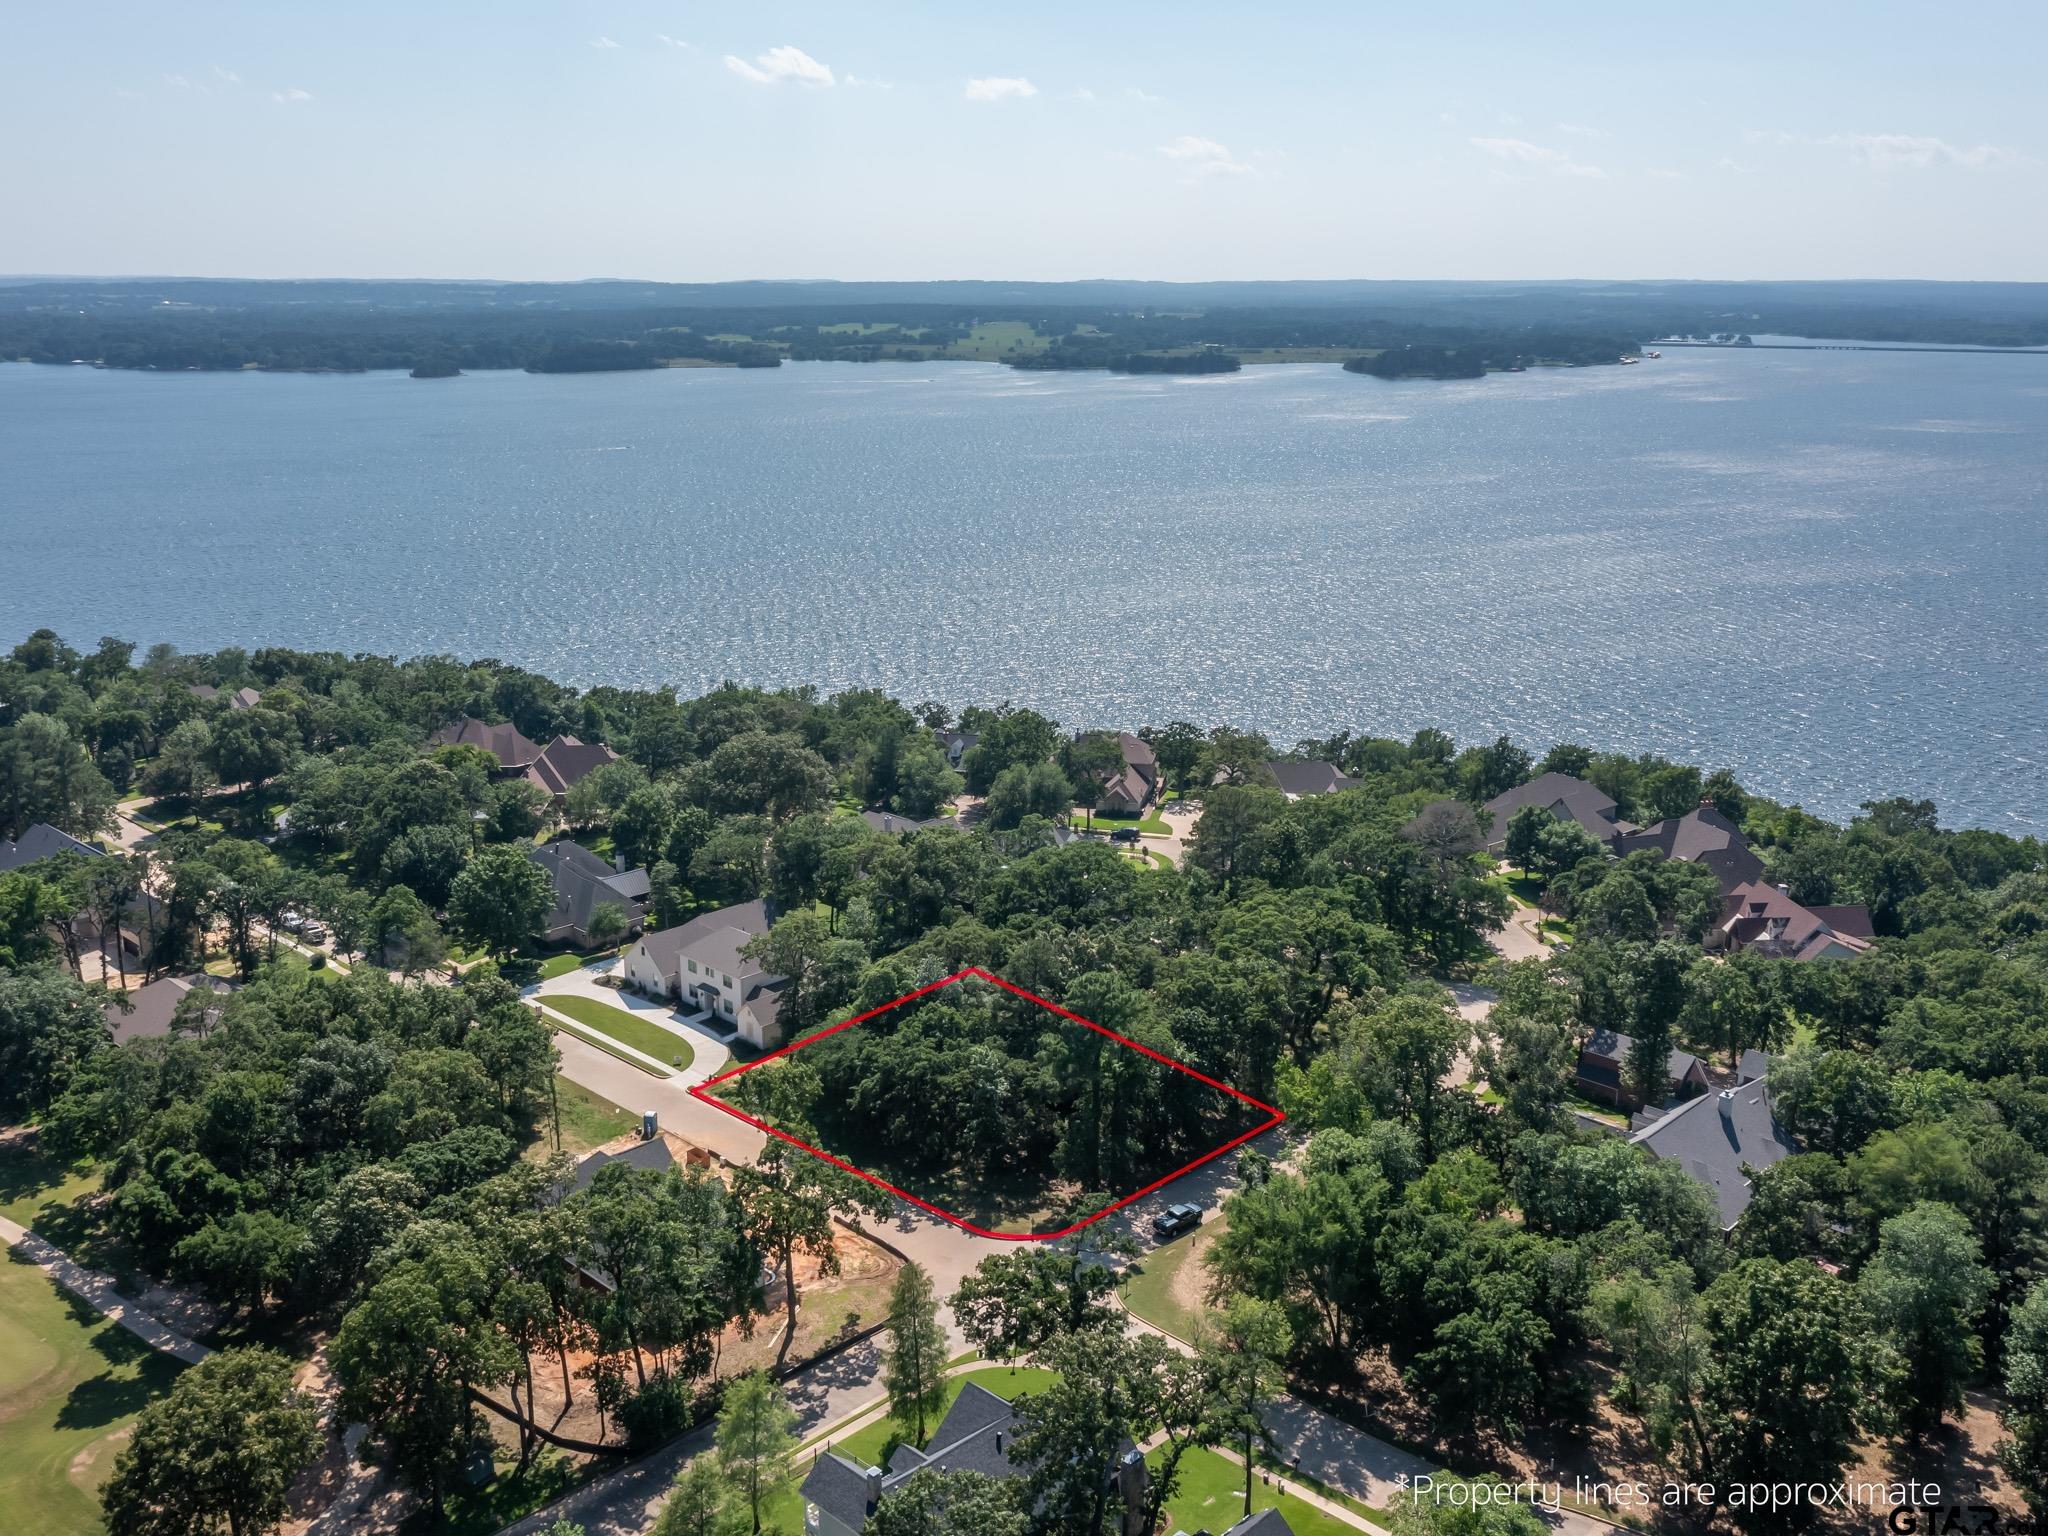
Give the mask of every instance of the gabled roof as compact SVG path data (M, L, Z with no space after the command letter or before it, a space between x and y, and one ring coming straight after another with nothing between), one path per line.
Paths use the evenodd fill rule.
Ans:
M958 823L951 818L945 817L918 820L887 811L865 810L860 813L861 819L874 831L891 836L899 836L912 832L931 829L957 827Z
M26 828L17 841L0 839L0 872L11 871L38 860L66 854L95 858L108 857L102 850L47 824L37 823Z
M1292 1529L1278 1509L1270 1508L1258 1511L1228 1528L1221 1536L1294 1536Z
M109 1002L106 1017L116 1044L138 1039L163 1037L169 1034L179 1006L189 994L199 989L224 997L236 989L232 982L198 973L180 977L164 977L123 994L129 1007L124 1012L118 1003ZM209 1016L218 1017L218 1004L208 1007Z
M1519 809L1532 805L1544 808L1563 819L1574 820L1605 842L1626 828L1615 820L1616 802L1599 788L1567 774L1551 772L1502 793L1483 804L1493 817L1490 836L1495 843L1505 839L1508 823Z
M675 1167L675 1159L665 1139L657 1136L614 1153L596 1152L579 1162L574 1172L569 1193L580 1193L588 1189L599 1171L612 1165L622 1165L647 1171L661 1172Z
M619 756L604 744L587 744L570 735L560 735L540 750L528 771L528 777L550 795L562 795L596 769L617 761Z
M1127 768L1139 774L1149 782L1156 783L1158 777L1157 758L1150 744L1134 734L1126 731L1118 734L1119 745Z
M1750 1048L1741 1052L1737 1073L1738 1086L1764 1079L1772 1060L1771 1056L1760 1049Z
M1585 1076L1587 1066L1601 1063L1624 1064L1635 1043L1633 1037L1616 1031L1601 1029L1593 1032L1581 1052L1580 1073ZM1696 1055L1674 1047L1666 1060L1670 1077L1682 1082L1697 1069L1703 1074L1705 1070Z
M804 1499L849 1528L859 1531L879 1500L871 1492L884 1498L920 1470L971 1470L999 1479L1021 1476L1025 1469L1012 1461L1009 1453L1014 1444L1014 1405L968 1381L923 1450L904 1444L891 1458L887 1471L871 1482L869 1470L829 1450L819 1457L801 1486Z
M1279 789L1291 797L1302 797L1332 793L1356 787L1361 781L1346 775L1335 765L1325 762L1307 762L1275 760L1266 765Z
M1758 946L1771 953L1802 959L1850 957L1871 947L1871 926L1867 909L1859 906L1809 909L1792 898L1789 893L1761 880L1738 885L1728 896L1719 933L1730 950Z
M1675 1160L1714 1194L1725 1230L1734 1227L1750 1202L1754 1191L1742 1168L1764 1169L1799 1150L1789 1135L1777 1121L1762 1082L1750 1082L1740 1087L1694 1098L1628 1139L1660 1157Z
M599 905L609 902L623 907L629 923L644 915L651 884L647 870L617 871L600 858L573 841L563 840L529 849L529 857L549 873L555 894L554 907L544 920L544 933L568 927L587 931L591 915Z
M1739 828L1714 807L1705 804L1681 817L1668 819L1641 831L1623 835L1615 851L1623 855L1647 849L1660 851L1672 859L1697 863L1711 870L1721 882L1724 893L1739 885L1760 879L1764 873L1763 861L1751 850Z
M541 753L541 747L523 736L512 723L489 724L470 716L464 718L436 732L429 739L430 746L461 745L477 747L492 754L505 770L520 770L529 767Z
M773 924L765 901L755 900L701 915L681 925L647 934L638 942L642 952L664 977L677 976L686 957L720 972L734 975L743 989L752 985L780 983L784 978L769 976L754 962L741 956L742 947Z
M243 710L255 707L261 700L263 696L259 691L251 687L244 686L238 689L229 697L229 708L236 710Z

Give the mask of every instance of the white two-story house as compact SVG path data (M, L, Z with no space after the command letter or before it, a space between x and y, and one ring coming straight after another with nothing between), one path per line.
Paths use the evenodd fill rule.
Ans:
M666 998L683 1008L699 1009L761 1050L781 1045L778 1013L787 978L767 972L741 953L746 944L770 927L772 919L764 902L757 900L703 914L679 926L643 935L626 953L621 970L625 983L646 994Z

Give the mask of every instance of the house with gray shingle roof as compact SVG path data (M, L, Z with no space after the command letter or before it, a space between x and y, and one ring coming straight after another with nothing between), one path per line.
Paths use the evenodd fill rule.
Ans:
M1631 1036L1612 1030L1595 1030L1582 1048L1574 1077L1580 1093L1620 1105L1635 1106L1636 1098L1623 1084L1627 1058L1635 1043ZM1690 1053L1673 1047L1668 1058L1670 1096L1690 1096L1705 1092L1712 1085L1703 1063Z
M918 1471L974 1471L1000 1480L1024 1476L1028 1468L1014 1459L1015 1426L1014 1405L968 1381L923 1450L907 1444L897 1447L886 1469L864 1465L828 1449L818 1456L802 1485L806 1532L821 1536L858 1536L875 1509ZM1122 1500L1125 1536L1137 1536L1148 1479L1143 1456L1127 1441L1114 1464L1104 1470L1105 1481L1113 1484L1112 1499ZM1282 1528L1257 1528L1260 1536L1269 1536Z
M1764 1081L1750 1081L1739 1087L1693 1099L1628 1137L1658 1157L1674 1160L1714 1195L1725 1231L1734 1228L1754 1196L1749 1171L1767 1168L1800 1150L1777 1120Z
M865 810L858 813L869 828L886 836L898 837L917 831L958 827L959 823L949 816L920 820L887 811Z
M1738 886L1763 878L1764 862L1749 846L1739 828L1712 805L1705 803L1682 817L1666 819L1640 831L1622 834L1614 845L1618 856L1646 850L1660 852L1670 858L1698 864L1716 875L1724 897Z
M1266 763L1266 769L1279 789L1290 800L1339 792L1357 787L1361 781L1345 774L1334 763L1276 760Z
M684 924L644 935L627 950L620 971L627 984L648 995L669 999L679 1006L700 1009L760 1049L780 1045L779 1009L788 978L768 972L741 952L750 941L771 927L774 915L764 901L756 900L701 915Z
M540 937L547 942L586 948L592 944L590 929L592 915L606 903L619 907L625 919L627 933L638 932L649 910L650 876L645 869L619 870L573 841L562 840L529 849L529 857L549 874L555 895L554 905L542 921Z
M0 839L0 873L12 871L42 859L65 855L95 858L107 857L102 850L48 824L37 823L27 827L16 840Z

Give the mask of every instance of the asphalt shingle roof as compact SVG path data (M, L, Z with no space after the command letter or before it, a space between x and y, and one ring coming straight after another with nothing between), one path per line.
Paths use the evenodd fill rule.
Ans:
M0 872L10 871L41 859L67 854L97 858L106 856L103 851L47 824L37 823L25 829L17 841L0 840Z

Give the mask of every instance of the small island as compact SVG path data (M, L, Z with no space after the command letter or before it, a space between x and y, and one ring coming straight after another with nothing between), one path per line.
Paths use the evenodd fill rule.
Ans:
M450 359L441 358L424 360L411 369L409 377L416 379L438 379L460 377L463 371Z

